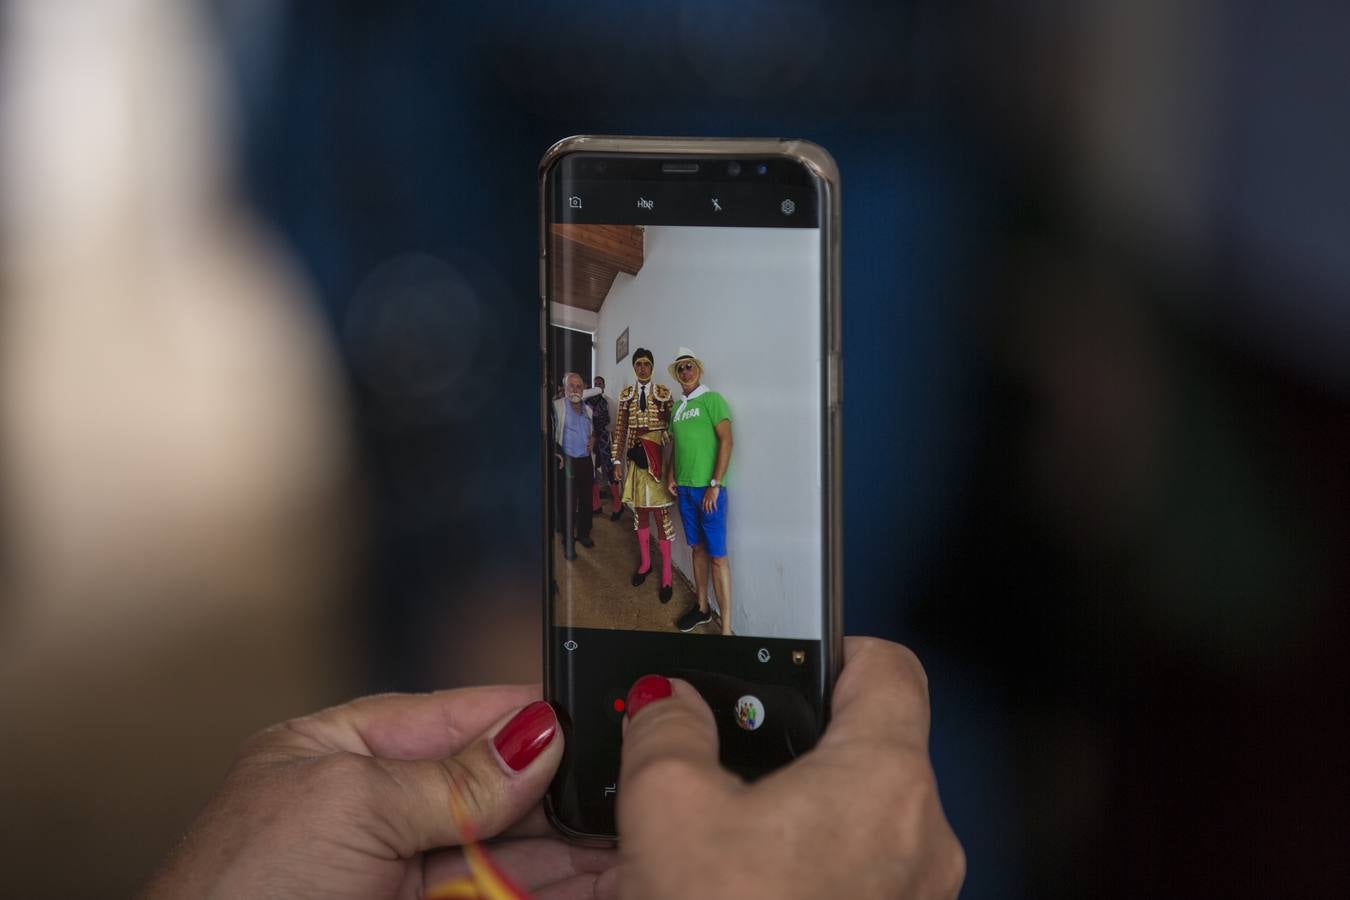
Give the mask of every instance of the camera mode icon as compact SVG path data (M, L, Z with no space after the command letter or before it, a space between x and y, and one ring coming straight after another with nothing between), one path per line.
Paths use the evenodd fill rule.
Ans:
M763 725L765 717L765 709L761 700L753 695L744 695L738 699L735 708L735 713L737 724L746 731L756 731Z

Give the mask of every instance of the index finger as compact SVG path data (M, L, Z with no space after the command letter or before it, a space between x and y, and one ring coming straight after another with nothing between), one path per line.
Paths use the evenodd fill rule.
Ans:
M365 697L275 726L260 737L264 742L294 746L318 752L344 751L368 756L407 760L440 759L460 752L506 713L541 697L541 686L537 685L506 685L445 690L422 694L388 694Z
M831 721L820 742L822 748L864 740L871 740L915 746L926 749L930 720L927 677L916 656L902 645L874 638L850 637L845 640L845 663L833 691Z

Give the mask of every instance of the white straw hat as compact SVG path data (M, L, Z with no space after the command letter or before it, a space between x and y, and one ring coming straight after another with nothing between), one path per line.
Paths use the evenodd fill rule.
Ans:
M668 366L668 372L671 378L678 382L677 367L679 363L689 360L693 361L698 367L701 373L705 366L693 350L687 347L680 347L677 352L675 361Z

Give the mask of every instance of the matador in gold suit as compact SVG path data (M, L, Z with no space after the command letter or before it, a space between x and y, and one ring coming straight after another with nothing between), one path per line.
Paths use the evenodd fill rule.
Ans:
M630 581L634 587L642 584L651 570L649 546L651 516L656 516L660 530L658 544L662 560L662 576L659 597L662 603L668 602L672 594L671 550L674 533L671 517L672 497L665 488L667 433L673 402L669 388L652 382L653 357L649 349L639 348L633 352L632 364L639 383L624 388L619 398L611 442L611 457L617 477L623 477L622 501L634 509L634 525L639 547L639 564Z

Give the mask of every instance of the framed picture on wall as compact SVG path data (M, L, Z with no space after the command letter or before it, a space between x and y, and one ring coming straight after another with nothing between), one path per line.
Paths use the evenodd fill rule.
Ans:
M616 364L622 363L627 358L629 351L629 329L625 328L616 340Z

